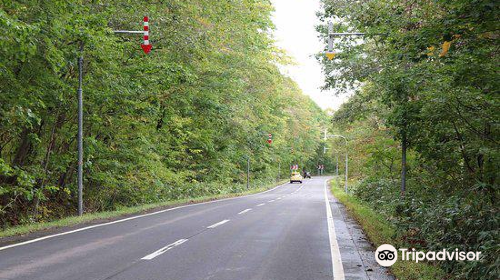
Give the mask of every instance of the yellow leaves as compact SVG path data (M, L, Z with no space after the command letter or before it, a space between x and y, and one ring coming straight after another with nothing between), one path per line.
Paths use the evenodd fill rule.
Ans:
M431 47L427 47L427 56L433 56L434 54L435 47L433 46L429 46Z
M443 57L447 55L451 46L452 42L456 41L459 37L460 39L460 35L453 35L451 41L445 40L443 43L441 47L441 52L439 53L439 57ZM427 48L428 51L427 55L430 56L434 56L435 47L433 46L431 46Z
M451 42L449 41L445 41L442 45L442 50L440 54L439 53L439 57L441 57L445 56L448 52L451 45Z

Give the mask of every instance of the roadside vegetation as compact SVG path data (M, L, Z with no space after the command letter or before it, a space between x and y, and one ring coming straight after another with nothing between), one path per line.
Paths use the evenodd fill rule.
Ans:
M336 1L324 0L324 10L320 17L325 23L317 28L326 37L326 22L333 19L335 32L365 32L363 37L344 37L334 41L335 60L329 61L321 57L326 75L325 88L354 92L350 99L334 114L330 131L348 137L349 175L358 182L351 190L354 199L373 209L394 229L395 238L405 246L425 250L440 250L481 251L483 255L481 261L461 262L440 262L440 267L454 279L498 279L500 272L500 190L499 186L500 168L500 103L498 65L498 2L456 0L450 1L401 1L371 0L352 5L351 1ZM345 151L342 139L332 140L332 154L340 157L340 172L344 171L343 158ZM406 189L402 191L402 154L406 150Z
M253 194L265 191L288 181L288 180L272 183L257 182L257 186L247 190L246 187L240 186L238 192L233 191L225 193L221 193L214 195L199 196L192 198L188 198L173 200L169 200L148 204L144 204L136 206L122 207L112 211L107 211L88 213L81 216L72 216L52 221L32 223L8 228L0 232L0 238L5 237L23 235L35 232L39 233L43 231L92 223L110 221L129 215L152 212L156 210L160 210L179 206L215 200Z
M360 225L364 232L375 248L383 244L389 244L393 245L397 248L408 245L403 241L398 239L395 228L384 216L373 209L366 203L354 196L345 193L343 187L338 179L334 179L330 181L332 194L345 206L348 211L356 220ZM399 261L389 268L391 272L398 280L428 280L445 279L446 275L439 267L422 262L418 263L405 261Z
M127 207L241 192L246 180L246 164L249 156L252 188L277 180L279 166L284 177L292 163L302 166L314 166L320 137L320 130L327 118L323 111L299 90L294 82L280 73L278 67L290 61L272 40L271 5L268 1L216 1L180 0L147 2L122 0L102 1L51 1L15 0L2 2L0 9L0 120L0 227L5 229L14 226L54 220L77 214L76 170L77 166L77 63L80 42L84 43L84 175L84 208L87 213L118 210ZM142 18L149 15L152 52L146 56L141 49L142 37L138 35L116 35L112 30L142 30ZM267 144L268 134L272 134L273 144Z

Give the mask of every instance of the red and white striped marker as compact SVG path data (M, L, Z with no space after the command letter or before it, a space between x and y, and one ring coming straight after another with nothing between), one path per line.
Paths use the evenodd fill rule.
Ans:
M144 44L141 45L141 47L146 54L148 54L151 50L152 46L149 42L149 19L146 15L143 20L144 22L144 34L143 36Z

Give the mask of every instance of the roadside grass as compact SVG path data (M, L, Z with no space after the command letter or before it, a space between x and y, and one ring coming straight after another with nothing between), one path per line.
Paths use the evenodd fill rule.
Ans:
M370 241L377 247L383 244L391 244L398 248L400 243L396 238L395 229L383 216L372 209L367 205L353 196L345 193L343 189L339 185L339 181L335 179L330 180L331 193L345 206L348 211L362 227L364 232ZM423 262L417 263L409 261L398 261L389 269L398 280L428 280L445 279L446 275L439 267Z
M127 215L138 214L155 209L160 210L164 208L170 208L183 205L203 202L227 198L242 196L262 192L289 181L287 180L283 180L276 183L271 183L264 186L237 193L228 193L175 200L161 202L130 207L126 207L113 211L108 211L84 214L83 216L73 216L48 222L42 222L11 227L0 231L0 238L27 234L39 231L54 229L64 227L74 226L98 220L102 220L116 218Z

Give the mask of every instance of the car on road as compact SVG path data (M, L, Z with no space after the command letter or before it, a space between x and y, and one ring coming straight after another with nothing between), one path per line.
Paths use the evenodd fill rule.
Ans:
M300 174L299 172L292 172L290 179L290 183L292 183L297 182L302 183L303 178Z

